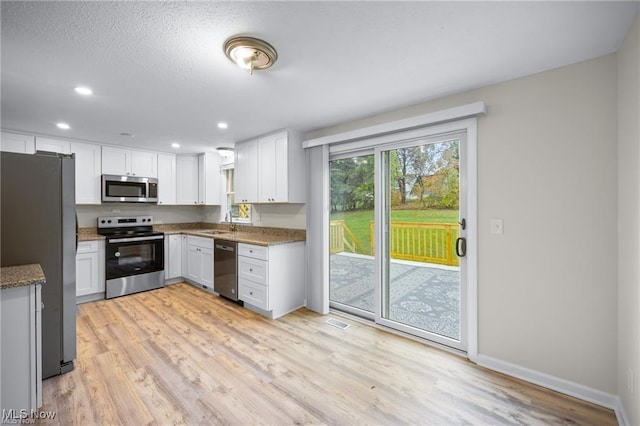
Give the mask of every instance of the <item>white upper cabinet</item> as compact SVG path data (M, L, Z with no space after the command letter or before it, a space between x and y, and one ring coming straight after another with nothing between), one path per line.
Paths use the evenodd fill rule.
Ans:
M9 152L29 154L35 153L35 138L32 136L2 132L0 136L0 151Z
M131 172L134 176L151 177L158 177L158 172L157 153L153 152L139 151L132 150L131 153Z
M46 138L40 137L36 137L36 151L46 151L67 154L71 154L71 142L57 139Z
M199 190L198 183L198 156L182 155L178 155L176 158L176 172L177 176L176 183L176 203L180 205L195 205L199 204L198 194Z
M206 205L221 205L221 176L220 167L221 159L219 155L215 153L203 153L198 156L198 198L199 204Z
M70 150L75 156L75 165L76 175L75 179L76 193L76 204L101 204L101 146L97 145L75 142L70 142Z
M258 202L258 159L257 140L252 140L236 144L235 149L234 181L235 203L241 203Z
M176 173L176 154L168 154L158 153L158 204L167 205L172 205L176 204L176 182L177 178Z
M131 150L107 146L102 146L102 174L129 175L143 177L152 177L157 178L158 174L158 160L157 153L144 151Z
M260 137L254 141L243 142L236 145L235 184L235 202L262 203L305 203L304 189L305 185L304 164L304 155L301 136L297 133L286 130Z

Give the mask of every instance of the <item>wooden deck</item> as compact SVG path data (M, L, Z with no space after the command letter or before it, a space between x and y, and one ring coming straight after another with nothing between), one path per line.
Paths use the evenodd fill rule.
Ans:
M614 425L617 419L612 411L480 368L458 356L355 322L346 331L325 324L326 317L303 309L275 321L269 320L211 294L183 283L140 294L80 305L78 320L78 353L75 371L44 381L44 410L56 411L56 419L40 423L65 425L122 424L314 424L575 424Z

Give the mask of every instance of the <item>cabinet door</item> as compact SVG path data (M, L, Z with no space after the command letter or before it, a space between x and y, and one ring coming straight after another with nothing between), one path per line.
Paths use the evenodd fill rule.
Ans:
M96 293L99 286L97 282L97 279L99 275L98 270L99 260L99 256L97 252L91 253L78 253L76 257L76 296L81 296Z
M218 154L210 153L206 153L198 155L198 198L200 204L209 205L221 205L221 186L220 157Z
M169 236L165 234L164 239L164 260L163 258L164 265L164 279L167 280L169 279L169 267L168 267L170 256L169 240Z
M177 186L176 192L177 200L177 204L190 205L194 205L198 204L198 158L195 156L177 156L176 160Z
M169 205L176 204L176 156L172 154L158 154L158 204Z
M277 139L272 135L258 139L258 156L259 160L258 171L258 201L262 203L272 202L276 201L276 174L278 163L276 155L276 147Z
M286 132L274 135L275 143L275 155L274 192L273 201L278 202L289 202L289 178L288 174L291 160L288 153L288 136Z
M129 150L119 148L103 146L102 149L102 174L125 175L130 174L131 166L131 151Z
M249 203L258 202L258 157L257 140L250 141L236 144L234 172L234 179L235 199L236 203Z
M181 239L181 259L182 257L181 266L181 276L187 276L188 266L188 236L186 235L180 235Z
M100 145L71 142L70 145L71 152L75 154L75 165L76 177L75 181L76 191L76 204L101 204L101 149Z
M31 136L2 132L0 136L0 151L9 152L31 154L35 153L35 138Z
M214 264L213 263L213 250L206 248L200 248L201 258L201 284L213 289Z
M44 151L60 153L67 154L71 154L70 142L68 141L40 137L36 137L36 151Z
M158 178L158 160L157 153L142 151L135 151L131 151L131 169L130 171L132 175L142 177L149 177Z
M188 261L187 278L197 283L201 283L202 259L201 248L192 245L188 245L187 252Z
M181 235L168 235L168 252L169 254L168 261L165 262L165 267L168 272L168 279L178 278L178 277L182 276L182 240Z

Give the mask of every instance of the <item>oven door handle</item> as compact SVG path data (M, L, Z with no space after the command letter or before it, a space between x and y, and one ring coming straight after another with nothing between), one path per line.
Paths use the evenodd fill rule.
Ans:
M108 243L112 243L133 242L146 241L159 240L164 239L164 235L158 235L158 236L136 237L130 237L111 239L108 240Z

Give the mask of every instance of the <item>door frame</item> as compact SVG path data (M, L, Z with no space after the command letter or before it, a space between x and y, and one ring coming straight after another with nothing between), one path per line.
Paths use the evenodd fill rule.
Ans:
M335 154L356 152L409 140L431 138L442 134L466 132L466 151L464 158L466 165L466 180L464 184L467 189L467 225L466 284L466 297L467 301L466 312L466 355L472 362L477 362L478 350L478 290L477 286L478 266L478 244L477 237L478 233L477 208L477 118L474 117L416 128L409 128L405 130L399 130L363 138L358 140L330 145L328 158ZM323 284L325 301L329 301L329 277L327 273ZM329 211L325 209L324 222L328 224L329 218ZM325 176L328 176L329 162L323 165ZM376 238L376 250L380 250L378 246L380 238ZM326 270L328 270L328 254L325 258ZM330 189L327 185L325 189L327 197ZM325 245L328 250L328 234Z

